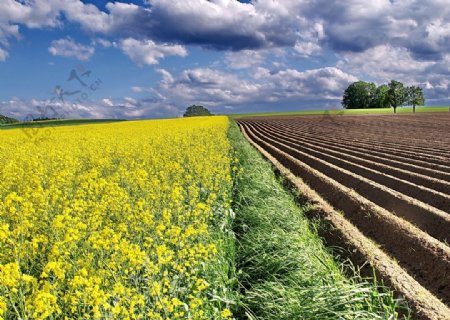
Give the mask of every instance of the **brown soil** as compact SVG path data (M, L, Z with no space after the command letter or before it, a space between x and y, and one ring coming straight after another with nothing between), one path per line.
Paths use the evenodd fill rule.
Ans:
M381 164L381 165L374 161L358 158L358 157L333 150L328 145L320 146L315 143L311 143L306 140L296 139L284 136L275 130L267 128L264 134L276 140L278 139L288 146L292 147L296 150L302 151L329 162L340 166L367 178L415 198L439 209L445 210L450 208L450 197L448 194L450 191L450 184L442 180L433 179L429 179L425 176L410 173L404 170L400 171L389 166ZM255 129L261 130L259 126L254 126Z
M443 157L444 151L440 152L437 158L429 154L421 154L417 151L409 152L406 150L404 145L393 148L386 145L382 146L376 145L376 141L380 140L379 136L373 136L367 135L363 141L359 136L364 133L359 134L346 131L341 132L336 127L336 125L330 125L319 119L321 127L319 129L317 124L310 124L306 127L301 126L297 123L292 121L285 121L281 122L275 121L266 121L268 122L259 121L255 124L262 125L260 124L272 125L278 130L284 130L288 132L287 136L308 138L312 141L320 141L330 143L337 146L344 146L355 151L361 151L376 156L392 160L389 164L395 163L396 161L401 163L405 162L419 166L419 168L428 168L446 173L446 177L450 179L450 158ZM348 138L351 134L357 135L356 137ZM396 139L402 139L402 137L396 137Z
M450 171L450 163L447 161L442 161L442 152L437 161L442 164L434 163L435 159L429 155L420 155L417 151L413 153L408 153L400 146L395 149L378 146L374 146L371 141L358 141L357 137L346 141L347 132L343 135L346 137L340 137L337 132L325 133L324 132L320 133L316 132L312 129L306 129L302 130L294 123L285 122L281 123L267 121L265 122L252 122L253 125L270 127L275 128L277 132L286 134L286 136L298 138L307 138L312 141L321 142L325 142L336 147L347 148L356 152L361 150L374 156L381 156L396 161L404 162L405 160L410 164L415 164L427 168L443 172L448 174ZM376 140L378 137L370 137L371 140Z
M438 179L412 171L385 164L380 161L385 159L369 155L366 150L360 151L354 151L351 149L341 145L322 141L308 137L304 137L301 135L296 135L287 130L273 128L273 127L266 124L262 125L258 124L254 126L260 130L271 130L274 134L275 132L279 135L283 135L285 141L291 141L299 143L321 150L326 150L329 154L337 155L342 159L348 160L356 164L358 164L375 169L390 175L433 189L438 190L446 194L450 194L450 182ZM404 162L399 162L410 169Z
M344 168L338 166L307 153L297 150L283 143L268 137L264 134L254 132L253 130L248 129L250 135L268 144L289 155L330 178L348 188L356 191L360 194L364 194L367 199L405 218L421 227L430 234L441 240L445 241L450 238L449 234L450 230L450 216L446 213L426 205L414 199L386 187L382 184L376 183ZM333 196L337 197L336 201L343 202L345 195L336 195L333 189ZM291 170L299 170L295 165ZM311 181L317 180L317 177L312 177ZM319 181L320 187L325 187Z

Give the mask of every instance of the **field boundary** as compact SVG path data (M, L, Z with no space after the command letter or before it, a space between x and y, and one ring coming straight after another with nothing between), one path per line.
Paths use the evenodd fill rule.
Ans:
M320 319L324 320L347 319L409 319L410 312L403 299L395 299L392 292L384 286L362 277L348 260L342 260L325 245L317 232L321 225L306 218L312 208L308 203L298 204L294 195L283 187L285 180L273 172L271 164L254 148L242 134L236 124L232 123L229 135L240 168L236 176L234 210L236 214L234 231L237 239L237 270L241 291L241 312L235 314L237 319L287 319Z
M397 113L394 113L391 108L382 108L360 109L343 109L321 110L302 110L296 111L274 112L266 112L242 114L232 114L228 116L234 119L245 118L249 117L272 116L305 116L314 115L331 116L340 115L338 116L347 115L378 115L413 114L412 107L401 107L397 109ZM437 106L435 107L416 107L416 113L441 112L449 112L449 106Z

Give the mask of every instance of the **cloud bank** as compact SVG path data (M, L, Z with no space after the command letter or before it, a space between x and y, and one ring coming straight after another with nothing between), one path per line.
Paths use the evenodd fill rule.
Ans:
M224 59L215 65L202 65L173 73L163 69L158 70L162 80L153 86L130 86L130 93L148 94L148 98L142 98L135 103L125 102L98 103L98 108L112 108L111 103L129 108L130 104L143 111L118 112L118 115L148 116L157 104L168 106L166 112L171 115L178 113L182 107L190 103L202 103L219 111L264 109L273 106L336 106L344 89L350 82L362 79L380 83L395 79L424 86L427 100L433 103L446 102L450 97L450 8L447 1L437 0L424 1L414 0L403 1L377 0L369 2L361 0L338 1L314 0L258 0L248 1L224 0L145 0L143 5L121 2L108 2L102 10L94 4L75 0L33 0L25 1L3 0L0 4L0 61L7 61L11 54L10 47L11 41L21 41L21 28L42 29L62 29L66 23L76 25L93 38L92 44L81 44L71 38L56 39L49 46L50 54L87 61L95 54L95 46L119 50L137 65L154 67L168 56L187 57L191 48L198 47L205 50L223 52ZM295 61L320 61L326 56L333 56L336 62L332 65L297 67Z

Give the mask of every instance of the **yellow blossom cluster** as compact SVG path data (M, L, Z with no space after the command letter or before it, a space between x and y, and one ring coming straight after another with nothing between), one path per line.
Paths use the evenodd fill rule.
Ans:
M120 122L115 123L59 127L52 130L51 135L31 141L19 130L0 130L0 319L225 319L233 317L228 306L215 296L211 269L216 262L220 239L212 236L212 228L221 224L221 219L229 212L232 189L230 147L226 134L229 123L226 117Z

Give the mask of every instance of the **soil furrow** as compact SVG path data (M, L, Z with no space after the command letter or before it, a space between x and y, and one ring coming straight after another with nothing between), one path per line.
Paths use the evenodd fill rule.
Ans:
M281 163L255 142L242 130L244 135L252 145L260 151L276 168L283 175L299 190L304 200L309 202L314 205L314 213L319 217L328 225L327 231L324 235L328 245L344 247L350 249L345 253L358 265L363 267L363 271L368 269L367 262L376 270L378 279L382 279L386 285L391 285L399 293L409 301L415 312L415 319L432 320L450 319L450 309L435 297L402 269L398 264L367 238L356 228L337 212L301 179L293 174Z
M309 139L312 141L317 141L321 143L333 142L335 146L339 146L360 154L362 153L370 155L377 159L376 161L384 163L388 165L396 166L404 169L416 172L439 179L450 181L450 166L446 166L434 164L427 162L412 159L408 157L393 155L383 150L372 150L369 145L360 145L353 143L343 143L340 138L326 138L322 137L318 138L316 136L308 134L303 134L296 131L278 127L281 131L282 129L293 137L303 137ZM396 150L400 153L401 153L401 150Z
M365 149L392 155L393 156L401 158L406 158L411 160L415 160L421 165L425 165L429 164L434 165L438 168L447 172L450 172L450 156L441 151L436 155L427 152L409 151L403 146L390 147L384 144L377 143L379 137L374 136L363 139L360 139L347 132L343 133L336 132L335 128L328 128L325 126L321 126L319 130L312 128L306 128L304 129L297 127L295 123L275 123L277 126L287 128L294 133L301 134L324 140L338 140L337 142L344 144L348 144ZM396 139L401 139L401 137L396 137ZM319 123L315 126L323 124Z
M284 143L271 138L260 132L252 130L251 134L290 155L309 166L362 195L367 199L378 205L415 224L432 236L440 240L445 241L450 238L450 215L425 204L417 200L387 187L382 184L377 183L325 160L316 157L288 146Z
M431 189L439 191L447 195L450 195L450 182L438 179L409 170L406 170L382 163L375 158L363 152L355 151L341 146L337 146L333 143L320 142L308 138L304 138L300 136L292 137L287 132L280 128L266 124L255 123L254 126L265 130L269 130L286 140L296 143L300 143L308 146L316 150L325 151L343 159L351 161L358 164L379 170L385 173L404 180L409 181L415 184L424 186Z
M244 124L243 129L247 132L251 139L257 143L291 171L295 175L300 177L314 190L338 210L342 211L345 217L358 227L364 234L381 245L384 250L398 260L401 266L420 283L446 303L450 304L450 248L430 236L410 223L398 217L363 197L352 189L341 184L331 178L325 173L312 168L308 165L256 136L253 130Z
M270 136L276 140L281 141L288 146L295 148L298 151L302 151L309 154L345 169L388 187L392 189L419 200L443 211L450 210L450 196L441 192L438 189L434 190L416 184L414 180L407 181L374 169L373 167L377 168L376 164L367 162L363 165L355 163L354 159L346 160L344 155L333 153L332 151L316 146L304 141L300 143L291 141L288 137L278 134L276 130L262 129L266 136ZM261 127L256 124L253 127L261 131Z
M287 124L295 124L298 129L307 130L319 135L323 132L331 132L363 142L366 141L372 141L376 144L380 144L386 147L398 148L399 147L407 148L414 152L421 152L427 154L435 154L439 157L443 152L447 154L450 150L446 149L442 150L441 146L435 145L432 147L427 147L424 144L428 139L433 137L436 133L434 132L428 135L421 132L421 139L417 139L413 141L409 141L408 137L404 134L393 134L393 132L389 131L378 133L372 133L367 131L362 128L358 128L354 129L350 127L348 123L340 123L332 122L322 119L316 119L315 121L306 123L298 121L282 120L275 120L280 123ZM362 131L365 135L359 135ZM411 134L415 132L406 131ZM372 139L376 137L376 141ZM446 141L443 141L445 146Z

